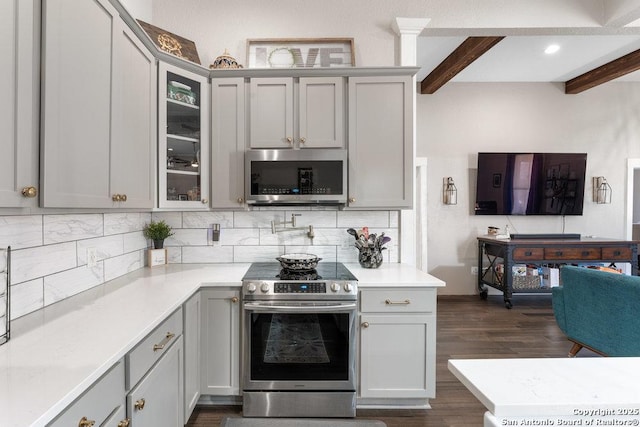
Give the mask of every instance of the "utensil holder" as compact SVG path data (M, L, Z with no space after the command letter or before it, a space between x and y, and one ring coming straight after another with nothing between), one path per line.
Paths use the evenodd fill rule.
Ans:
M377 268L383 263L383 258L381 250L376 248L363 247L359 249L359 253L358 260L360 264L363 268Z

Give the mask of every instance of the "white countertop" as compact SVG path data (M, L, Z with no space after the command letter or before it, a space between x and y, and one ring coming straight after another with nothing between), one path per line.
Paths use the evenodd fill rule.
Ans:
M345 263L345 265L358 279L360 288L383 287L393 286L412 287L445 287L445 282L414 267L406 264L396 263L383 263L379 268L373 269L363 268L357 263Z
M23 317L12 323L11 340L0 347L0 427L41 426L49 422L85 391L96 380L199 289L203 287L240 286L241 280L250 264L204 264L200 265L180 264L144 268ZM391 285L441 287L443 282L410 266L384 263L378 270L363 269L357 264L346 265L365 287L387 286Z
M587 409L611 409L615 411L623 409L640 409L640 357L630 358L608 357L578 357L580 358L500 359L487 359L449 360L448 365L450 370L495 417L574 416L576 410Z

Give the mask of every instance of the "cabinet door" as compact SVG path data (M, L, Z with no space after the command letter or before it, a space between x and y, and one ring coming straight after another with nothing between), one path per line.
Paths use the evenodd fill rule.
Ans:
M200 379L200 365L201 347L200 343L201 323L201 303L200 292L198 292L185 303L183 311L184 317L183 323L184 327L183 340L184 338L184 395L185 399L184 406L184 424L187 423L199 399L201 382Z
M112 98L114 78L113 67L115 21L119 18L115 9L105 0L79 1L71 0L49 0L42 3L43 25L42 63L43 67L42 144L41 182L42 186L41 203L46 207L111 207L109 166L112 123Z
M293 123L293 78L253 78L250 82L250 148L290 148L293 143L294 134Z
M183 348L182 335L179 338L137 385L133 388L127 397L127 410L132 426L141 427L174 426L182 426L184 414L183 409Z
M231 396L240 394L239 384L240 342L240 314L239 291L235 289L221 289L211 290L207 289L202 291L203 316L202 321L202 333L203 353L201 369L203 382L201 391L203 395L214 395Z
M244 78L215 78L211 80L212 148L211 173L212 177L211 192L211 206L215 208L236 208L244 206L244 162L245 140L245 83Z
M344 80L340 77L334 78L299 78L299 101L298 114L299 122L298 141L300 148L344 148Z
M349 79L349 207L364 208L411 208L413 201L413 115L412 111L414 91L411 77L355 77Z
M168 208L207 209L209 205L209 103L210 95L207 78L165 63L159 62L158 113L159 157L158 161L159 177L159 207Z
M360 333L360 382L359 397L364 398L426 398L435 397L435 333L436 319L434 315L407 315L362 314Z
M115 124L111 147L111 166L110 170L112 199L121 207L134 208L152 208L154 203L154 182L152 177L155 170L156 118L156 60L127 26L122 21L118 20L116 44L118 54L114 58L114 73L118 77L114 82L113 110Z
M126 416L126 407L124 403L118 407L116 411L112 413L110 417L101 424L100 427L125 427L130 425L130 420Z
M124 406L125 402L125 370L123 361L118 361L114 366L91 386L88 390L66 409L53 421L47 427L59 427L78 426L81 420L84 419L95 422L95 425L109 425L114 426L118 424L102 423L108 419L113 419L110 416L114 411Z
M3 95L0 99L0 165L0 207L35 207L37 200L34 193L29 197L23 196L22 189L32 187L37 193L38 189L37 171L38 167L38 115L37 109L39 93L39 42L38 38L39 18L35 0L5 0L0 3L0 74L4 79Z

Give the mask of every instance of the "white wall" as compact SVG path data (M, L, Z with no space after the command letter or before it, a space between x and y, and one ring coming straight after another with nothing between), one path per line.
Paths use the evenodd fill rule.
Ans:
M432 95L417 95L417 156L428 157L428 234L429 272L446 281L448 286L441 293L456 294L471 294L475 292L475 277L470 275L470 267L477 263L477 235L486 233L487 226L492 225L503 228L509 223L513 232L528 233L544 232L557 233L565 232L624 239L625 227L624 220L626 196L627 158L640 158L640 83L618 83L612 82L576 95L565 95L561 84L539 83L510 83L506 84L450 83ZM588 154L587 164L584 215L563 217L474 216L476 162L478 151L527 151L584 152ZM613 189L612 204L598 205L591 201L591 176L605 176ZM443 206L441 200L441 185L443 176L453 176L458 188L458 206Z

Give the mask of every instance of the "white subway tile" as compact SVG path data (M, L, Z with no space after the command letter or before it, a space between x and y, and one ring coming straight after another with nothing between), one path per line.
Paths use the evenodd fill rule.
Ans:
M197 247L182 247L182 263L228 263L233 262L233 256L234 248L231 246L203 246Z
M149 245L149 241L145 238L142 231L136 231L138 232L127 233L122 235L124 246L124 253L132 252L138 250L146 249Z
M227 246L235 246L258 245L260 244L260 229L233 229L235 228L226 229L222 228L220 232L220 244Z
M320 211L312 210L313 211L286 210L286 220L290 222L292 213L296 215L296 227L307 227L311 225L314 227L335 228L337 225L337 211L333 210Z
M220 228L232 228L234 216L233 212L221 211L217 212L183 212L183 228L209 228L213 223L220 224Z
M234 228L270 228L272 220L279 222L285 221L285 211L236 211L234 214ZM290 220L290 215L287 219Z
M145 224L151 221L151 213L104 213L104 235L108 235L132 232L142 230Z
M284 246L244 246L246 247L235 248L233 262L274 262L276 257L284 254Z
M11 286L11 318L12 320L37 310L43 308L44 304L43 283L43 279L41 278L36 279Z
M167 259L168 257L167 263L176 264L178 264L182 263L182 248L180 247L166 247L167 251Z
M358 262L358 250L355 246L347 248L339 247L337 249L337 258L339 262L345 263L349 263Z
M0 247L4 247L11 246L13 250L18 249L39 246L43 244L43 220L42 215L27 215L25 216L0 216Z
M173 228L176 229L182 228L182 218L183 212L154 212L151 219L156 222L163 221Z
M43 219L44 227L44 244L60 243L103 236L103 229L104 227L102 214L75 214L71 215L44 215Z
M174 231L174 235L170 237L165 240L165 246L207 246L207 229L179 229Z
M285 246L285 254L296 253L306 253L313 254L321 258L325 262L337 262L337 251L336 246L325 246L309 245L297 246L293 246Z
M104 282L104 267L103 262L98 262L95 267L90 268L84 266L48 276L44 277L44 305L46 306L74 295L98 285Z
M96 249L97 260L102 260L113 257L118 256L123 254L123 235L114 235L110 236L102 237L99 238L82 240L77 242L77 257L78 267L87 263L87 249L92 248Z
M67 242L58 244L18 250L12 252L12 283L19 283L63 271L77 266L76 246L76 242Z
M284 229L278 228L277 232L273 234L271 228L267 229L260 229L260 245L272 246L277 245L307 245L311 244L311 239L308 238L306 230L289 229L291 228ZM314 230L315 233L318 230Z
M399 223L400 211L390 211L389 213L390 217L389 226L391 228L397 228L399 227Z
M116 257L104 260L104 280L107 281L111 280L144 267L145 263L144 257L146 252L143 250L129 253Z
M345 228L352 228L359 229L365 226L369 227L370 229L374 227L389 227L389 211L338 211L338 227Z

